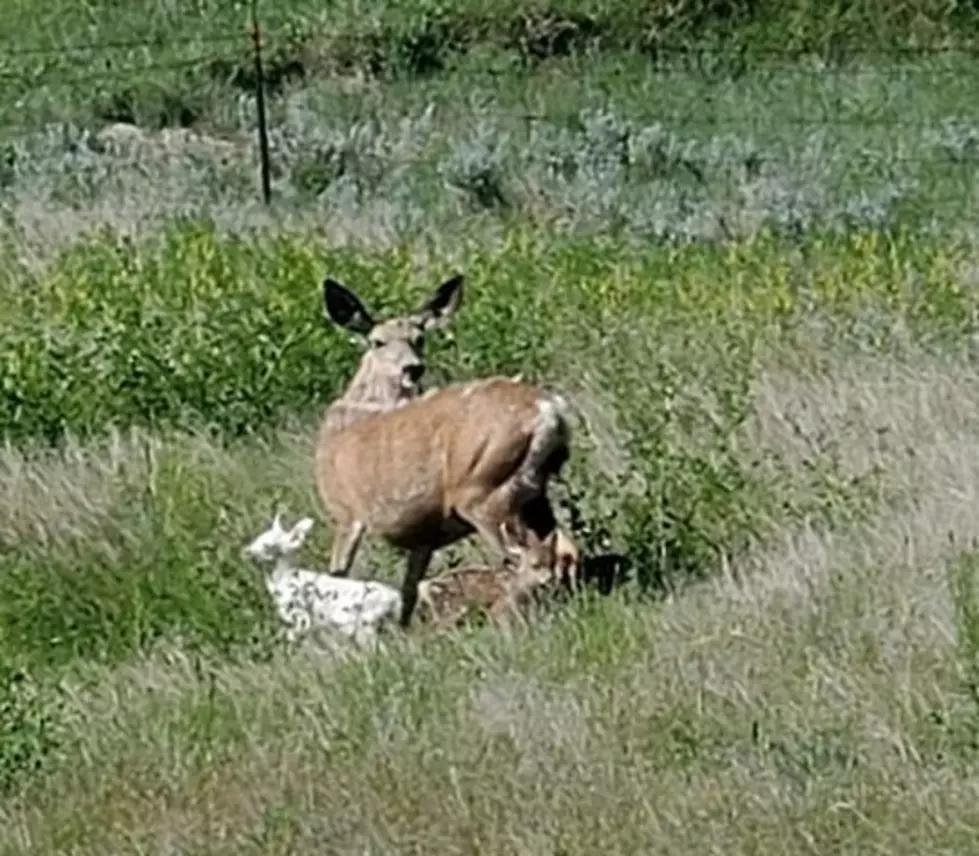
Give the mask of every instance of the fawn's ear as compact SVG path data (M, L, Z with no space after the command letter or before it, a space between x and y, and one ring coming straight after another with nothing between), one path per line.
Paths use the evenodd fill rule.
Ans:
M310 530L314 523L312 518L306 517L297 522L288 534L288 540L291 547L295 549L302 545L308 535Z

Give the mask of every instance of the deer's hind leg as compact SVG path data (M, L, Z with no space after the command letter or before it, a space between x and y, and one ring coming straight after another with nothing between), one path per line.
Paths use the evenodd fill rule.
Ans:
M537 537L542 540L548 536L558 525L554 512L546 492L542 491L534 496L521 507L520 516L525 525L534 532Z
M457 498L453 505L454 511L457 516L473 527L484 543L496 557L505 564L512 558L501 535L500 528L502 523L511 521L519 507L517 486L508 482L489 494L477 488L470 491Z
M532 528L542 538L558 525L546 495L550 477L559 474L568 454L564 424L551 415L541 423L543 413L538 419L538 425L528 434L522 447L511 442L508 436L488 445L473 470L471 482L452 498L452 508L456 515L474 528L488 547L505 563L511 557L500 532L501 524L519 522Z

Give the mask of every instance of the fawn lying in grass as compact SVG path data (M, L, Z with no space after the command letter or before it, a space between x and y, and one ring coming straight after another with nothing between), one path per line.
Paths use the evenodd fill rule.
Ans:
M296 568L293 557L303 544L313 524L312 518L304 518L287 531L281 524L280 514L276 514L270 527L244 548L245 556L274 567L266 577L266 587L287 630L286 637L293 642L316 626L326 628L361 645L372 646L381 628L390 622L396 622L401 610L401 596L397 589L381 582L346 578Z
M574 576L574 569L561 567L561 563L575 561L576 551L558 543L564 534L557 528L542 540L528 527L524 534L524 543L518 543L505 521L500 527L501 540L510 554L518 560L516 566L478 566L451 570L432 578L420 581L418 593L421 612L437 627L458 626L474 612L487 614L494 623L508 624L512 618L524 615L530 606L540 601L546 590L568 573Z

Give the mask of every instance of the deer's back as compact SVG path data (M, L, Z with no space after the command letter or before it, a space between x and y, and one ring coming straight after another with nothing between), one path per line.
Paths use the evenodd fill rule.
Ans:
M409 547L417 543L447 543L465 533L447 518L453 491L478 479L502 483L520 463L536 428L539 416L540 391L532 386L502 377L450 385L392 411L371 415L340 430L330 430L325 422L318 440L315 463L317 488L328 513L343 524L357 520L399 545Z

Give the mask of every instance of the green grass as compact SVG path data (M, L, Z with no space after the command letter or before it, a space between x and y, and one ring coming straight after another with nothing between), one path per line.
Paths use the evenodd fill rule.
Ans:
M396 287L413 275L410 254L400 251L359 259L350 253L333 253L334 264L316 271L314 248L286 237L249 245L194 228L176 228L156 241L122 253L109 241L80 247L28 284L12 281L6 292L12 330L21 332L7 359L5 430L24 450L11 450L3 465L5 572L0 581L0 651L32 666L65 665L81 658L115 662L167 637L227 652L255 643L263 623L261 586L240 572L239 548L266 522L278 497L300 514L315 507L308 470L315 418L353 370L358 350L322 320L318 282L328 271L355 285L379 313L405 311L422 291ZM782 242L766 238L739 246L632 252L605 241L543 241L528 232L513 232L497 251L478 250L455 262L468 276L464 310L448 337L434 337L429 354L436 380L515 372L556 385L570 396L580 415L579 438L570 478L586 548L598 550L602 526L639 566L641 583L676 585L737 554L778 526L813 518L825 522L858 513L878 490L873 468L847 475L830 446L811 449L808 471L787 478L780 454L744 443L760 362L772 348L806 347L815 322L827 325L823 337L850 352L899 353L908 346L956 352L975 310L974 296L960 281L967 260L941 243L900 236L812 237L793 260ZM453 266L430 257L423 280L428 288ZM59 441L74 436L68 447L45 449L37 440Z
M601 3L283 3L262 8L268 51L274 206L258 205L246 13L232 3L5 4L0 47L0 761L0 853L289 853L978 852L974 767L979 736L977 556L979 411L976 359L976 67L961 48L974 40L973 22L925 0L900 6L740 3L726 22L719 4ZM462 312L427 348L431 383L516 371L562 390L577 413L572 463L553 497L586 554L625 553L632 573L609 597L593 587L514 635L474 628L448 638L392 638L377 656L281 646L260 573L239 555L280 506L289 520L318 511L310 470L316 420L354 371L359 348L322 320L319 285L326 274L352 285L378 315L403 312L455 270L467 277ZM402 559L369 541L354 572L398 581ZM332 533L319 521L304 559L325 567ZM474 540L437 561L480 553Z
M512 639L488 631L400 647L368 660L317 655L225 658L167 645L114 666L80 664L55 688L14 695L37 727L23 741L41 766L3 807L6 852L99 852L167 847L212 852L391 852L556 849L569 853L645 848L697 853L707 835L731 852L786 849L806 841L819 850L913 852L925 846L948 852L971 852L976 822L971 777L977 720L973 692L974 556L968 544L979 533L971 507L958 498L976 490L975 371L919 355L910 360L868 358L787 374L773 362L757 376L757 410L744 439L785 453L786 475L805 471L806 444L785 418L797 413L803 428L830 433L844 443L849 468L873 459L883 470L883 487L905 498L882 515L839 521L834 530L789 526L733 562L730 574L658 606L626 597L582 601ZM879 444L883 427L894 445Z
M532 317L549 325L541 375L568 392L583 415L570 477L585 546L628 552L643 578L708 579L657 603L634 584L610 598L587 597L510 639L483 629L449 640L415 640L368 659L278 650L259 572L237 554L282 502L293 517L316 508L308 474L313 424L303 421L247 438L189 435L164 425L3 455L0 533L5 543L0 620L3 659L29 676L6 684L0 778L8 852L99 851L160 846L241 852L308 852L328 837L332 851L553 847L574 854L662 841L691 852L709 828L734 852L787 847L801 835L824 847L960 845L973 821L967 771L974 750L972 538L977 410L974 369L959 346L971 304L956 275L967 261L936 241L866 235L812 240L796 258L775 240L716 250L692 248L612 260L599 243L551 244L515 235L497 254L476 251L466 268L500 284L543 269L565 300L541 300ZM492 325L494 310L513 320L529 292L471 289L450 340L430 354L439 371L461 376L480 369L466 354L515 369L504 355L520 338ZM362 269L391 309L411 301L385 274L397 256L379 256ZM148 276L157 252L201 240L201 232L176 233L136 252ZM395 557L371 544L361 560L377 576L397 580ZM206 237L209 254L265 252ZM43 289L19 306L58 318ZM120 304L163 293L114 288L105 293ZM319 528L309 558L326 556L329 532ZM324 356L349 346L325 335ZM921 807L940 781L941 797Z
M262 19L269 36L268 74L275 84L302 76L357 72L415 78L445 73L469 56L502 55L526 65L581 51L627 50L671 63L679 50L735 50L750 62L770 60L772 50L789 55L812 52L836 59L843 53L892 51L897 44L918 49L970 44L976 37L976 14L930 0L915 0L882 8L867 0L824 6L800 0L791 3L755 2L722 3L710 0L679 4L618 0L597 4L575 0L527 0L407 3L401 0L319 3L295 0L261 6ZM0 68L7 82L5 99L9 108L28 97L33 108L66 100L65 81L74 78L89 107L104 116L130 112L148 100L165 120L185 121L205 110L216 90L248 89L251 70L246 7L226 0L207 0L189 8L145 0L123 7L111 3L63 4L46 0L38 4L8 1L4 8L8 25L1 45L7 55ZM150 64L158 67L154 77L139 72ZM91 44L107 46L92 52Z
M249 247L199 230L176 230L126 259L107 244L81 248L30 286L12 284L7 293L13 328L23 332L7 364L5 430L26 449L7 458L3 490L9 514L1 628L8 653L42 663L92 657L117 659L174 632L214 646L244 644L252 636L260 591L243 594L237 551L280 495L298 510L313 505L308 476L312 423L352 371L359 351L322 320L318 281L328 271L355 285L378 313L403 312L421 296L395 285L410 276L411 257L399 251L360 260L338 253L331 267L316 271L312 248L284 237ZM749 413L757 349L790 335L801 304L812 304L836 322L859 313L887 312L890 300L914 328L917 340L942 333L954 340L954 317L969 315L969 298L956 288L956 261L941 248L862 238L813 243L793 288L777 242L765 241L708 254L692 250L621 257L613 244L545 242L517 232L496 252L476 251L459 266L467 275L464 311L448 336L434 336L429 354L435 379L518 372L558 385L573 398L581 414L581 463L573 466L580 510L594 526L603 519L652 573L681 578L752 536L786 497L776 491L775 474L756 475L733 439ZM928 283L927 307L943 306L942 324L935 323L911 293L856 288L896 269ZM65 429L75 437L66 453L25 443L29 438L60 440ZM826 510L800 493L787 513L799 516ZM432 258L424 280L430 288L451 266ZM830 461L815 467L810 484L835 477ZM242 603L234 621L223 613L227 601ZM94 496L75 495L75 482L91 487ZM124 433L98 440L109 423ZM94 573L78 576L80 555ZM284 433L278 427L285 417L298 424ZM718 288L719 269L731 271ZM276 476L268 461L283 461ZM671 388L669 410L660 397Z

